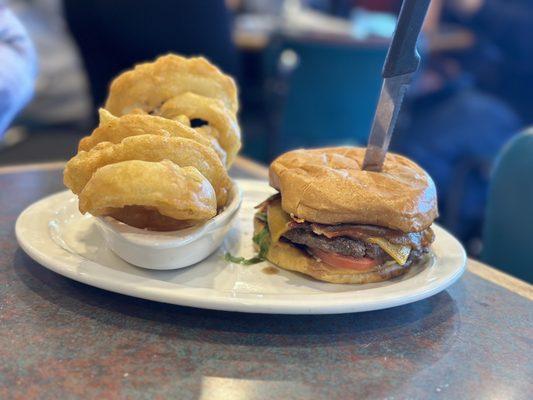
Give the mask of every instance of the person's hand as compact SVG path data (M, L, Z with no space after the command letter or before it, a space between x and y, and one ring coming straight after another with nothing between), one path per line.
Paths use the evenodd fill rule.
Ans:
M452 11L459 15L464 17L468 17L472 16L478 12L481 8L485 2L485 0L447 0L447 7Z
M9 11L5 6L0 5L0 125L0 140L4 131L16 115L24 106L28 102L32 95L36 74L36 54L32 43L28 36L26 31L14 14Z

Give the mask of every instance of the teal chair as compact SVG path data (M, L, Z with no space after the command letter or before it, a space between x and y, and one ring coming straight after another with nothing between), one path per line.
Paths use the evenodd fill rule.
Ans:
M297 57L297 62L293 69L284 75L285 92L282 97L277 123L274 130L277 134L270 136L271 156L296 147L314 147L328 145L353 144L362 144L366 143L381 85L381 71L387 49L387 43L345 42L336 42L322 39L289 37L284 37L274 42L278 56L289 51Z
M533 284L533 126L512 139L504 148L497 159L491 182L485 222L482 258L484 262Z

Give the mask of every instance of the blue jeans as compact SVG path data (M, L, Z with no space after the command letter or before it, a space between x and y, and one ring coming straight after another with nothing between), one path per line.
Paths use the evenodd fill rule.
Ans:
M13 14L4 6L0 5L0 125L0 140L4 132L15 116L26 104L32 96L36 72L36 55L35 50L24 28Z

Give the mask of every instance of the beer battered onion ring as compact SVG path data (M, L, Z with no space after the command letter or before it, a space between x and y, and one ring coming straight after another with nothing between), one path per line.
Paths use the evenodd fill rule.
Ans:
M236 114L238 107L237 89L234 80L222 72L203 57L184 58L176 55L169 54L158 58L153 62L145 63L136 65L133 70L126 71L113 80L106 103L105 108L115 115L122 115L130 113L133 109L138 108L151 113L168 100L183 93L192 92L205 97L218 99L224 103L226 108Z
M198 132L182 123L160 117L136 113L118 117L113 115L104 109L99 109L100 121L100 125L93 131L91 135L83 138L80 142L78 147L78 151L88 151L99 143L103 142L120 143L124 138L140 135L148 134L162 136L181 137L193 140L205 146L212 147L224 164L227 156L215 138L209 135ZM182 122L189 119L181 117Z
M116 77L111 84L105 108L100 109L100 124L91 134L80 141L77 155L68 162L64 172L64 184L78 195L80 211L112 217L134 227L158 230L178 230L214 216L227 204L232 184L227 171L241 147L241 135L236 116L239 105L235 81L202 57L190 58L169 54L158 58L152 62L140 64ZM203 120L205 125L198 127L195 120Z
M116 208L110 211L108 215L109 216L130 226L142 229L146 229L154 231L175 231L187 228L195 225L199 221L189 220L178 220L162 215L155 209L150 207L136 206L126 206L121 208Z
M226 203L231 185L230 179L224 166L216 154L211 148L189 139L178 137L174 137L150 135L141 135L124 138L121 143L115 144L108 142L100 143L87 152L81 151L67 163L64 172L64 184L76 194L80 194L96 171L106 165L129 160L136 160L156 162L166 159L181 167L193 167L203 175L214 188L218 207L222 208Z
M104 166L97 170L79 195L79 208L82 213L88 212L96 216L102 216L111 215L119 209L130 206L141 206L151 210L155 210L162 215L181 221L197 221L206 220L215 216L217 212L215 192L208 180L194 167L180 167L170 161L152 162L136 160L131 160Z
M161 117L172 119L187 117L191 120L196 119L200 119L208 123L214 133L216 138L227 155L227 164L231 165L241 147L241 136L240 129L235 116L231 111L224 107L224 103L220 100L197 95L193 93L189 92L172 98L164 103L161 107L158 113Z

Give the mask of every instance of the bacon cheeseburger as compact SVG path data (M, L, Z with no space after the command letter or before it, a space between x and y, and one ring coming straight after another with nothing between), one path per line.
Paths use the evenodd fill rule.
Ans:
M259 256L267 259L281 268L302 273L319 280L335 283L366 283L383 281L405 273L412 265L426 253L435 237L430 226L438 214L435 185L429 175L415 163L400 155L388 154L382 172L369 172L361 169L364 156L364 148L340 147L308 150L296 150L283 154L272 163L269 170L270 184L280 192L259 205L254 220L254 240L260 251Z

